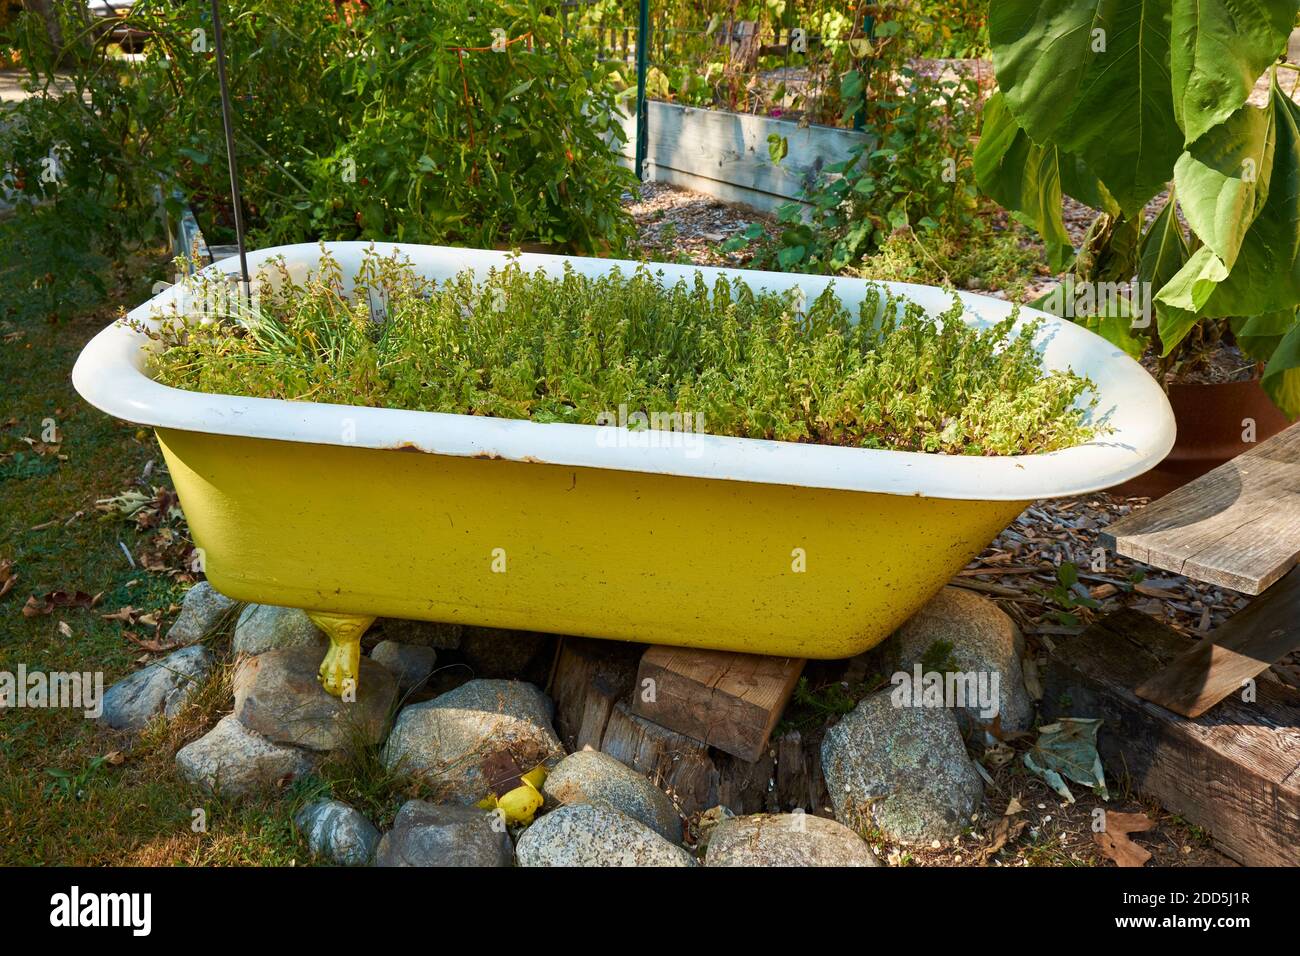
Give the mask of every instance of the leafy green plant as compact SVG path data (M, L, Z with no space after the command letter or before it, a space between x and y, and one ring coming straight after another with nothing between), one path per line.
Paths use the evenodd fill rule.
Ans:
M93 757L80 771L73 772L57 768L47 768L46 773L51 779L44 788L45 799L74 800L83 800L92 780L107 763L108 758L104 756Z
M983 329L962 323L960 301L935 319L917 305L871 287L855 321L830 287L810 303L798 292L755 292L740 280L667 284L646 268L589 278L567 268L558 276L523 271L516 262L478 277L467 271L438 285L397 259L368 258L351 295L344 295L340 266L326 255L318 272L297 285L282 264L278 288L263 276L257 312L210 324L185 325L182 317L167 319L153 371L166 384L198 391L603 425L615 408L651 415L680 413L691 430L745 437L943 453L1001 455L1047 451L1087 441L1098 429L1090 420L1089 381L1070 372L1042 370L1034 322L1015 330L1016 315ZM371 315L370 301L386 302L382 322Z
M944 673L957 672L959 668L953 655L953 651L955 646L952 642L944 640L936 640L928 646L922 656L920 661L923 673Z
M906 64L874 63L876 82L869 82L867 73L849 69L840 80L845 118L864 115L865 142L854 147L848 159L828 165L801 193L803 202L790 202L777 209L778 232L769 238L761 225L752 225L726 242L726 250L751 249L756 266L803 272L839 272L881 248L891 234L902 233L922 245L930 238L975 229L976 191L966 171L970 164L975 120L968 105L979 98L974 79L930 79ZM773 162L785 154L770 144Z
M1029 0L990 0L989 34L1000 92L988 103L974 169L982 189L1041 233L1054 267L1071 271L1063 298L1068 311L1134 356L1152 348L1161 358L1161 378L1186 366L1216 342L1231 338L1252 358L1266 363L1261 382L1276 404L1293 417L1300 411L1300 108L1280 88L1277 59L1283 53L1297 13L1294 0L1257 0L1247 12L1230 3L1159 0L1100 6L1093 0L1068 0L1048 6ZM1060 213L1063 193L1100 212L1081 249L1072 248ZM1071 309L1076 292L1135 280L1137 291ZM1246 102L1257 77L1269 69L1270 95L1261 107ZM1154 220L1146 225L1143 207L1167 190L1168 196Z
M1058 568L1054 585L1043 592L1046 599L1056 606L1048 612L1060 623L1066 625L1077 625L1080 621L1073 611L1081 607L1092 609L1100 608L1100 603L1089 595L1080 583L1077 565L1068 561L1062 561Z
M11 45L20 50L33 95L5 107L0 125L0 185L13 209L0 216L0 285L8 292L0 300L0 318L58 320L103 297L108 266L122 263L131 250L162 235L159 186L162 175L146 146L161 122L163 107L154 96L142 95L148 66L127 73L121 61L108 55L102 38L90 41L64 4L50 9L69 18L64 25L66 48L51 48L44 23L33 13L24 13L0 30L0 47Z
M792 693L791 702L774 733L777 737L790 730L806 733L823 727L828 721L841 717L853 710L857 703L879 683L879 675L872 675L868 680L852 685L840 682L833 682L814 689L807 676L800 676Z
M407 0L334 8L291 0L233 0L222 5L246 217L254 243L367 238L496 246L539 242L585 252L622 250L633 232L620 198L635 180L616 160L608 142L623 135L614 117L615 90L585 40L566 37L542 0L437 0L433 5ZM156 194L171 198L175 189L192 200L208 239L227 242L232 224L209 6L139 0L128 19L151 36L144 61L126 63L101 42L74 62L72 91L27 108L47 122L29 123L13 151L12 171L36 189L41 160L52 149L69 149L67 169L86 180L82 191L108 196L115 215L156 219ZM52 88L65 50L52 50L44 28L33 15L23 15L13 27L36 85ZM84 185L66 178L62 192Z

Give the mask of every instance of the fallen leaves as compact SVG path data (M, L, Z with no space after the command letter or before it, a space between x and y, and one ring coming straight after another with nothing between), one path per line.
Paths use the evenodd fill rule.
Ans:
M95 607L102 597L102 592L93 596L83 591L70 592L62 591L52 591L38 599L35 595L30 596L22 609L23 616L29 618L50 614L57 608L80 608L89 609Z
M1042 779L1059 795L1071 804L1076 800L1062 778L1067 778L1091 788L1104 799L1109 799L1102 764L1096 746L1097 733L1101 723L1099 719L1061 717L1055 723L1039 727L1039 735L1034 747L1024 755L1024 765Z
M155 654L169 652L183 646L178 642L165 642L157 638L143 638L131 630L123 630L123 636L127 639L149 653Z
M146 530L158 527L169 522L183 520L178 498L172 489L162 486L154 486L149 494L134 489L125 491L117 495L96 500L96 509L109 514L117 513L133 521L139 529Z
M41 441L25 436L18 439L27 444L32 452L39 457L53 456L62 462L68 460L67 456L60 453L61 443L57 441L51 442Z
M1094 839L1103 855L1115 862L1120 867L1141 867L1153 857L1150 852L1130 839L1129 834L1148 831L1155 827L1155 823L1143 813L1108 812L1104 815L1105 829L1094 834Z
M1014 819L1010 816L1004 815L995 822L990 832L990 844L977 851L981 862L986 862L1008 845L1016 840L1028 825L1027 821Z
M128 605L116 611L100 615L102 619L120 622L125 625L122 634L128 640L150 653L161 653L170 651L182 646L179 642L164 642L159 638L164 617L179 610L179 605L172 604L166 611L158 610L146 612L132 606ZM143 637L132 628L138 626L152 628L153 637Z

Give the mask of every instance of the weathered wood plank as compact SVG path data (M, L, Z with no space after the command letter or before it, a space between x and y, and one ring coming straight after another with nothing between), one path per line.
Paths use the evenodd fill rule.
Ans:
M747 761L758 761L767 751L768 738L791 694L804 665L804 660L675 647L651 646L643 653L637 675L637 691L633 697L633 712L667 728L689 736Z
M658 725L631 712L626 703L619 701L611 712L600 749L648 777L672 797L680 812L689 817L720 804L741 815L776 808L776 794L769 794L769 784L774 774L774 761L769 755L753 764L712 750L702 742Z
M582 750L586 745L598 749L614 704L628 695L635 679L637 663L645 645L613 641L605 641L570 636L564 638L550 683L549 692L556 705L555 725L560 738L570 750Z
M1067 716L1102 718L1099 748L1110 776L1127 777L1134 790L1154 797L1169 810L1206 829L1224 854L1249 865L1298 865L1300 855L1300 694L1285 685L1261 679L1255 702L1245 702L1239 695L1229 696L1214 711L1194 719L1183 718L1137 696L1131 689L1185 650L1189 640L1141 613L1126 608L1092 626L1085 633L1057 644L1043 671L1045 719Z
M1296 567L1279 582L1216 630L1211 638L1201 640L1135 689L1136 695L1187 717L1197 717L1300 646L1300 567Z
M1198 580L1257 595L1281 578L1300 560L1300 423L1103 530L1102 539L1120 554Z

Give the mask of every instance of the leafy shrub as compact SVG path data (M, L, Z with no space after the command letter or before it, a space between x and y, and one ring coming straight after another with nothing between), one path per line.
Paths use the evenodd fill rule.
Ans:
M1281 64L1296 17L1295 0L1259 0L1244 17L1234 5L1155 0L1100 9L1092 0L1060 0L1052 5L1013 0L990 0L989 33L999 90L987 105L975 167L981 189L1041 233L1054 268L1070 273L1051 303L1137 357L1149 350L1160 357L1161 375L1199 362L1203 349L1232 338L1253 359L1267 363L1260 381L1278 406L1293 417L1300 413L1300 234L1300 108L1278 83ZM1073 247L1061 216L1063 193L1099 212L1080 250ZM1259 106L1249 102L1258 77L1269 73L1269 96ZM1101 287L1128 287L1102 302ZM1160 198L1159 214L1148 221L1146 206ZM1092 296L1079 302L1076 289Z
M68 61L46 43L44 29L37 17L26 14L10 25L10 37L18 37L37 94L7 106L0 122L0 184L14 208L0 219L0 286L5 292L0 317L57 319L96 301L105 293L105 270L114 261L121 261L132 248L162 236L163 224L159 214L165 172L156 166L150 141L165 115L163 106L136 74L119 74L117 61Z
M973 79L944 80L930 78L905 65L891 71L886 65L872 86L859 70L846 71L841 82L846 117L862 113L867 141L855 147L847 160L829 165L801 194L812 210L801 203L787 203L777 211L778 231L770 238L759 223L727 241L727 249L753 248L755 265L790 271L832 273L845 269L882 247L891 233L908 233L922 238L976 228L976 190L968 174L976 119L970 104L978 101L979 90Z
M620 199L634 178L617 163L607 140L622 133L612 117L614 91L583 39L565 39L541 0L396 0L368 5L276 0L225 0L222 5L244 202L252 241L260 245L315 239L379 238L487 246L542 242L585 252L622 250L633 231ZM54 147L71 149L67 169L84 171L85 180L65 180L56 191L78 190L132 216L153 216L156 189L169 198L175 188L191 199L209 240L227 241L233 225L209 5L138 0L129 20L151 34L145 62L126 63L100 43L71 63L50 45L38 18L24 14L13 29L38 86L53 78L56 63L71 67L72 92L28 107L49 120L31 124L31 144L10 150L0 132L0 152L26 181L35 184L40 160ZM112 182L95 182L96 169L104 171Z
M614 409L702 416L702 430L724 435L931 452L1002 455L1045 451L1081 443L1093 433L1081 400L1090 383L1070 372L1043 371L1033 344L1036 324L1014 331L1015 315L982 331L962 323L960 302L933 321L918 305L872 288L855 322L830 287L805 309L797 293L756 293L740 281L719 280L710 288L701 274L670 286L643 267L590 279L568 269L558 278L522 270L516 262L479 278L467 271L440 285L420 277L405 263L371 256L360 273L354 295L343 295L339 265L326 256L319 271L298 286L282 267L277 290L263 277L257 312L236 320L181 327L171 318L152 366L160 382L196 391L600 425ZM385 302L384 321L374 321L369 304Z

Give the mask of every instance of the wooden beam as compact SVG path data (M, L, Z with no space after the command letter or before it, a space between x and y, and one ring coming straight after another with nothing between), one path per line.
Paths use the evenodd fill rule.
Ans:
M1279 582L1216 630L1211 638L1203 639L1177 657L1170 665L1139 685L1135 691L1138 696L1187 717L1198 717L1288 654L1300 647L1300 567L1296 567Z
M664 727L686 735L746 761L756 761L766 752L768 739L791 694L805 662L797 659L653 645L642 655L633 696L633 712Z
M704 743L633 714L625 703L619 701L610 714L600 749L647 776L670 796L683 815L689 817L722 803L738 814L764 810L767 776L771 771L772 761L765 761L761 767L735 762L724 754L712 754ZM740 771L738 776L732 773L724 783L723 770ZM721 766L731 760L730 766Z
M613 706L630 693L635 679L638 660L645 645L568 636L564 636L548 691L555 703L555 727L560 738L571 751L587 747L599 749Z
M1300 865L1300 693L1278 682L1259 680L1254 702L1230 695L1212 712L1190 720L1140 698L1131 690L1188 648L1188 640L1150 617L1127 608L1095 624L1081 635L1058 643L1042 672L1044 688L1042 707L1046 721L1063 716L1102 718L1099 748L1109 776L1127 777L1133 789L1156 799L1167 809L1206 829L1222 852L1247 865Z
M1300 422L1250 450L1106 528L1100 537L1119 554L1201 581L1257 595L1284 576L1300 560Z

